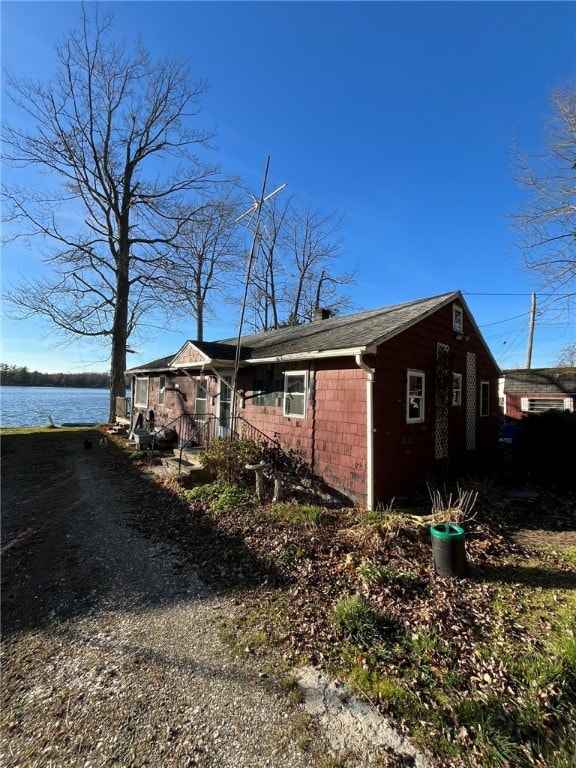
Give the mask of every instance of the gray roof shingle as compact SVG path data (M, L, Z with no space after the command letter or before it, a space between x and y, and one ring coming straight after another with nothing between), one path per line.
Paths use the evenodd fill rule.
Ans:
M570 368L511 369L503 371L504 377L504 393L509 394L576 394L576 368Z
M241 360L255 360L288 355L292 356L334 352L348 349L372 347L399 333L451 301L462 300L460 292L452 292L432 297L349 315L314 321L308 324L281 328L241 337ZM234 360L237 338L230 338L214 342L190 342L212 359ZM173 355L130 370L130 372L160 370L159 364L166 365L165 361L174 359Z

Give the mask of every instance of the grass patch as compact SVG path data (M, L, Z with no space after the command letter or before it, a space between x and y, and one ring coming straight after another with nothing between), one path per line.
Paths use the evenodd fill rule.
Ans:
M232 511L239 509L245 510L254 508L258 502L252 490L242 484L217 481L192 488L181 492L182 497L190 503L204 505L209 511L214 513Z
M326 517L326 509L315 505L278 502L268 506L266 510L267 517L276 522L286 523L293 526L298 527L311 528L322 524Z
M378 644L393 639L398 631L397 623L394 618L376 610L370 605L366 599L359 595L355 595L338 601L331 610L331 619L333 624L342 636L361 646Z

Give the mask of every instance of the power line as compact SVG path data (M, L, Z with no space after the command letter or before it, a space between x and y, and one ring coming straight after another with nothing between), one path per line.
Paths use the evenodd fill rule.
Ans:
M531 313L528 312L524 312L520 314L500 321L496 321L491 323L487 323L480 326L479 327L483 328L488 327L493 325L505 323L522 317L525 317Z

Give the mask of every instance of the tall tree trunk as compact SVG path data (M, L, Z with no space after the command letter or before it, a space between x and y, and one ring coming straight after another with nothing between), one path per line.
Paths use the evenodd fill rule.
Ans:
M116 397L125 397L126 390L125 379L127 352L128 322L129 278L128 255L122 252L118 260L116 283L116 299L111 344L110 395L109 412L109 422L115 422L116 416Z
M204 325L204 302L202 296L201 289L199 288L196 293L196 316L197 320L196 327L197 325L196 340L199 341L203 341Z

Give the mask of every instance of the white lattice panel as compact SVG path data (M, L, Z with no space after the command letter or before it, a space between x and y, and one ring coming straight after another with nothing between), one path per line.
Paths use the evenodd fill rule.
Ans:
M446 344L438 342L436 351L435 414L435 459L447 458L449 452L448 441L448 423L450 392L450 362L449 357L450 347Z
M476 446L476 419L477 397L476 354L468 352L466 363L466 446L468 450L473 450Z

